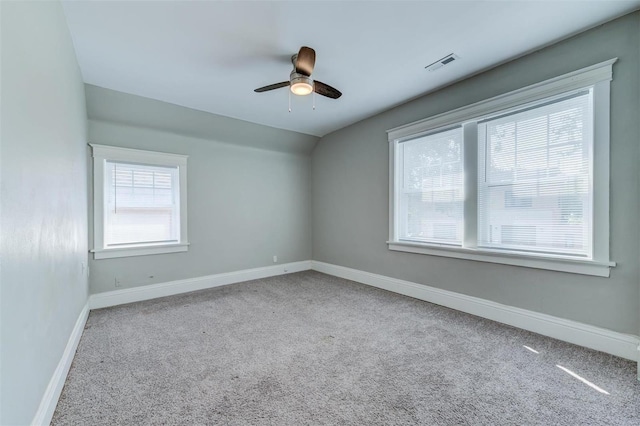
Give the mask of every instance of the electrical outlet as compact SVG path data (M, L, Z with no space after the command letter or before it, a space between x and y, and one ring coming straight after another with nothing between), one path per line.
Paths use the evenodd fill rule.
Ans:
M114 280L115 283L115 287L121 287L121 283L120 279L116 278Z
M278 262L278 258L277 255L274 255L273 258L273 262L276 263Z

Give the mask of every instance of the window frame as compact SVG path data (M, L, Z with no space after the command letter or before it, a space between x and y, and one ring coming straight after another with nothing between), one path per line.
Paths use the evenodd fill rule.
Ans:
M92 149L93 167L93 247L90 251L94 254L94 260L102 259L170 253L188 251L187 202L187 155L175 154L142 150L95 144L89 143ZM131 163L154 166L178 167L179 193L180 241L176 242L169 242L132 244L121 247L106 247L104 239L105 229L105 166L107 161Z
M610 115L610 83L613 77L613 65L618 59L615 58L504 94L408 124L388 130L389 152L389 239L387 243L390 250L479 261L605 277L610 277L610 268L617 265L609 259L609 243ZM493 115L516 111L525 105L542 101L570 92L593 87L593 171L590 181L593 193L592 259L580 258L561 255L509 252L477 247L478 221L478 150L477 121ZM459 124L463 126L464 190L464 230L462 247L450 246L433 243L420 243L400 241L398 229L398 191L396 186L400 179L397 152L400 143Z

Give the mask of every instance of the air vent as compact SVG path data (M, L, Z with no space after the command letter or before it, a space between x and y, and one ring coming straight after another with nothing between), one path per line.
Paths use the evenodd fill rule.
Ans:
M434 71L438 69L459 59L459 58L456 54L452 53L440 59L425 67L426 70L430 71Z

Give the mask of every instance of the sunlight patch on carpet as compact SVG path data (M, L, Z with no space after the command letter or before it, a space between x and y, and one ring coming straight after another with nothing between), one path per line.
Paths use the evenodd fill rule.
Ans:
M608 395L611 395L606 391L591 382L587 380L570 370L562 366L558 365L555 366L557 367L569 374L573 377L577 379L591 387L601 393Z

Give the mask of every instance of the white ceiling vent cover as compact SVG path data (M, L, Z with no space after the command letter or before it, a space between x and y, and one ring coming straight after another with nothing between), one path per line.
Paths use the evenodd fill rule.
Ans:
M426 71L434 71L438 69L459 59L459 58L456 54L452 53L440 59L425 67Z

